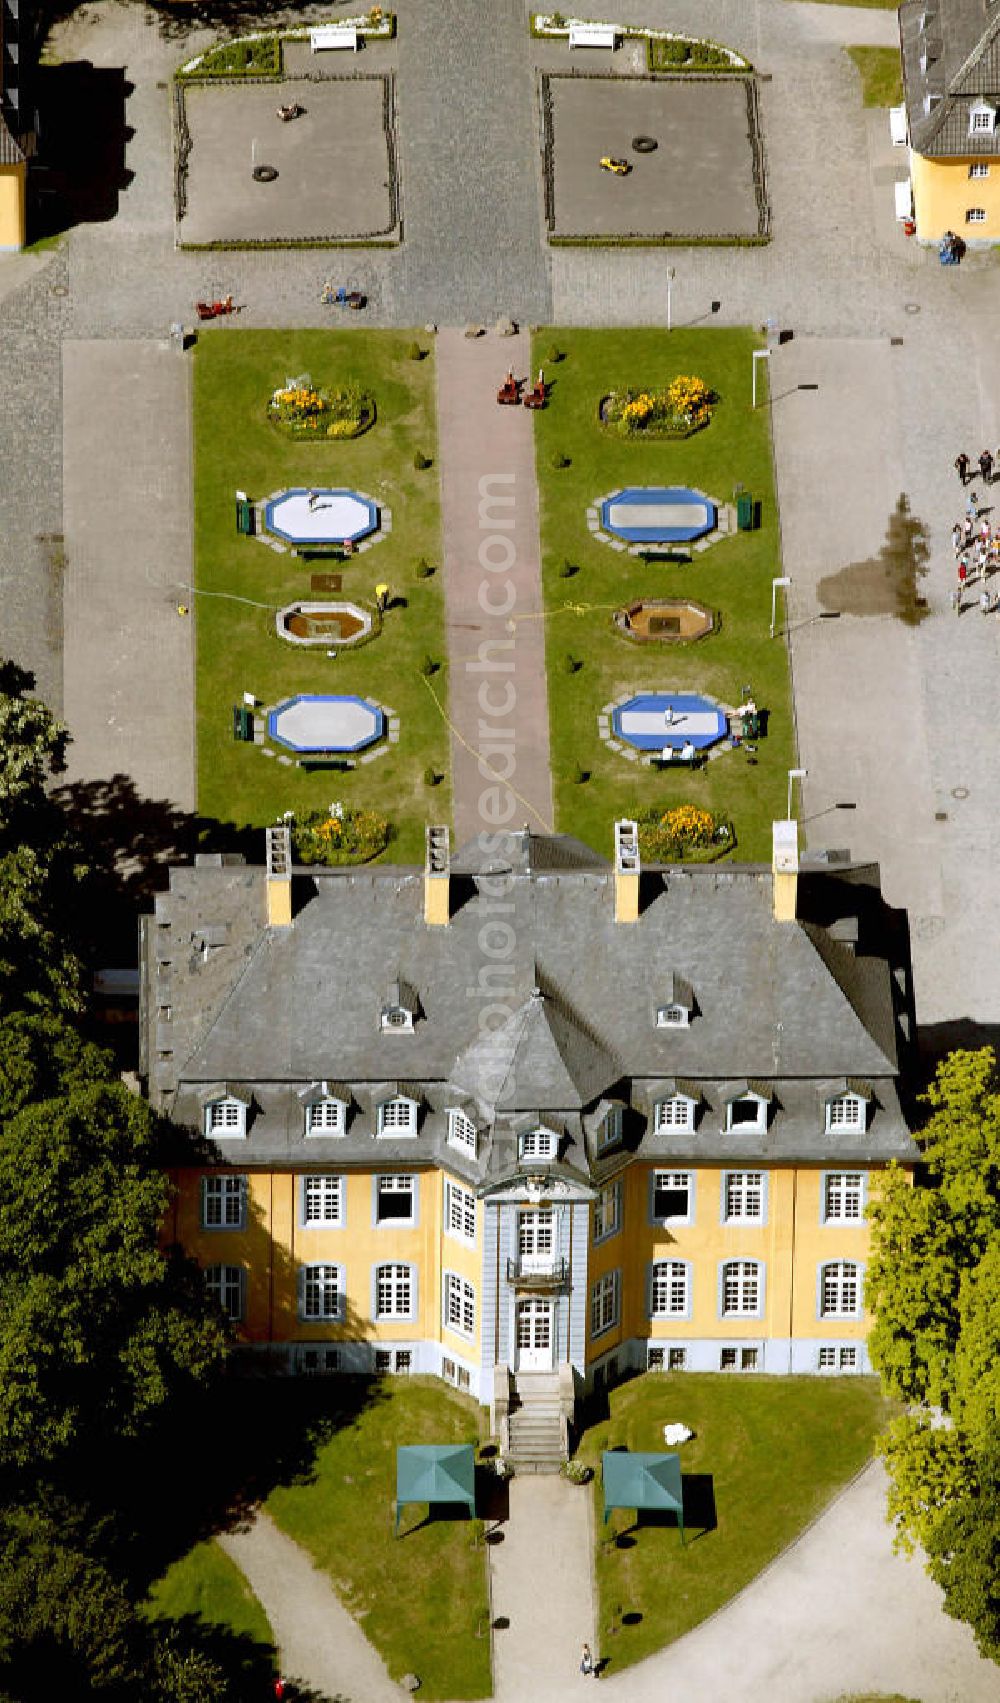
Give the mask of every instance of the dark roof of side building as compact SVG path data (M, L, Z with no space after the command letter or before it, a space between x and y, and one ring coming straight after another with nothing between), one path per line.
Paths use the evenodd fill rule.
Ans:
M931 158L1000 157L1000 128L970 135L970 110L980 100L1000 108L1000 5L997 0L907 0L898 10L906 108L911 144L915 152Z
M11 134L4 120L0 116L0 165L22 164L26 156L18 143Z

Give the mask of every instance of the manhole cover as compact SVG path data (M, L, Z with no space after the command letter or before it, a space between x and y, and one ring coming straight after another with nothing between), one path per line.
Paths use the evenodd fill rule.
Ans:
M639 135L632 139L632 147L635 152L645 154L650 153L656 150L658 145L657 140L647 135Z
M51 287L50 294L56 297L64 297L68 296L69 292L68 286L64 284L56 284Z
M270 165L262 164L254 167L252 173L254 181L265 183L273 182L277 179L278 175L277 169Z
M969 789L963 786L959 786L951 789L951 796L955 799L960 801L966 799L969 795Z
M938 822L944 822L948 820L948 814L944 811L936 811L933 819Z
M904 304L904 310L907 314L914 315L921 313L921 304L914 302L908 302Z

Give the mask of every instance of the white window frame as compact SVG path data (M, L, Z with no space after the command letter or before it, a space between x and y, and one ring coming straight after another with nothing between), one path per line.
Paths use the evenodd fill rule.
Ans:
M968 177L970 180L977 179L985 179L989 177L990 173L990 168L988 164L984 162L975 162L970 164L968 171Z
M448 1125L447 1140L450 1145L475 1157L478 1150L478 1131L475 1121L459 1108L449 1108L448 1113Z
M224 1095L210 1100L205 1107L205 1136L212 1140L242 1139L246 1138L247 1104L233 1095Z
M724 1345L720 1350L720 1371L751 1374L760 1371L759 1358L759 1344L740 1344Z
M657 1007L656 1016L656 1028L661 1029L688 1027L690 1023L690 1013L687 1007L675 1002L668 1002Z
M386 1226L400 1228L412 1227L417 1221L417 1177L412 1173L384 1173L375 1175L374 1181L375 1203L375 1222L378 1227ZM392 1195L407 1196L411 1202L409 1215L391 1215L383 1217L380 1210L382 1197Z
M237 1324L243 1320L245 1309L245 1273L242 1266L225 1263L216 1263L204 1269L204 1279L207 1291L231 1321Z
M222 1173L214 1173L202 1177L201 1228L210 1231L243 1230L246 1224L247 1180L245 1176ZM214 1217L209 1204L217 1205L218 1215Z
M416 1101L405 1095L396 1095L378 1104L377 1111L376 1134L378 1139L407 1139L416 1137L418 1130L418 1109ZM402 1119L405 1112L405 1121L396 1122L397 1114Z
M315 1322L338 1322L343 1318L344 1298L343 1269L333 1262L309 1262L300 1268L300 1288L299 1311L301 1320Z
M859 1365L859 1348L857 1344L850 1343L820 1344L817 1353L817 1372L824 1375L840 1375L857 1372Z
M460 1274L445 1270L443 1288L443 1321L445 1328L470 1340L474 1339L476 1330L476 1298L474 1285Z
M692 1275L690 1262L676 1259L658 1259L652 1263L650 1274L649 1315L652 1320L673 1318L690 1317L692 1302Z
M720 1266L719 1313L721 1318L758 1318L763 1315L764 1301L765 1271L764 1262L756 1259L737 1259L723 1261Z
M446 1235L473 1247L476 1242L476 1199L473 1193L449 1177L444 1178L444 1227Z
M673 1131L690 1131L694 1129L695 1100L687 1095L676 1093L654 1103L653 1132L657 1134Z
M602 1153L621 1141L623 1120L621 1105L612 1105L608 1110L598 1127L596 1135L596 1152Z
M751 1224L758 1225L765 1223L767 1216L767 1172L758 1168L743 1170L726 1170L722 1176L721 1220L724 1224L747 1225ZM755 1193L759 1204L759 1209L754 1212L746 1211L748 1197ZM739 1210L733 1210L730 1195L731 1188L738 1198Z
M618 1328L621 1321L621 1272L616 1269L604 1274L596 1280L591 1289L591 1339L595 1340Z
M818 1316L824 1320L857 1320L863 1315L863 1268L860 1262L853 1260L834 1260L820 1263L818 1274Z
M380 1014L380 1028L382 1032L398 1034L414 1032L414 1013L403 1005L397 1005L384 1006Z
M550 1162L556 1158L559 1145L559 1138L556 1132L543 1125L538 1125L534 1129L522 1133L519 1138L519 1160L536 1160L540 1162Z
M695 1173L689 1170L674 1170L658 1167L650 1172L649 1214L651 1223L657 1226L690 1224L694 1222L695 1210ZM656 1211L657 1193L677 1190L686 1189L687 1208L684 1213L661 1214Z
M867 1126L867 1102L863 1096L852 1091L845 1091L829 1098L826 1102L825 1132L829 1134L850 1133L865 1133Z
M769 1100L752 1090L747 1090L745 1093L733 1096L726 1104L726 1133L743 1134L765 1134L767 1130L767 1121ZM738 1122L733 1121L734 1108L738 1106L748 1106L756 1103L757 1113L756 1121L742 1120Z
M616 1178L600 1190L593 1204L593 1220L592 1239L594 1246L602 1243L620 1232L622 1227L622 1178Z
M307 1104L305 1110L305 1137L317 1137L340 1138L346 1133L346 1106L344 1101L332 1095L325 1095Z
M970 108L969 127L970 136L992 135L995 129L996 119L996 110L985 102L977 102Z
M374 1289L375 1299L374 1315L376 1320L412 1320L415 1310L415 1275L413 1266L404 1261L379 1262L375 1269ZM388 1306L382 1305L384 1293L389 1297ZM401 1305L401 1298L405 1298L405 1305Z
M821 1211L823 1224L839 1226L864 1226L866 1219L867 1189L865 1172L861 1170L846 1170L823 1172L821 1179ZM854 1204L858 1207L856 1211L846 1210Z
M340 1173L306 1173L300 1177L300 1221L303 1228L343 1228L345 1217L345 1179ZM322 1209L318 1214L310 1210L317 1205Z
M981 224L986 222L986 212L984 208L975 207L973 208L968 208L965 213L965 220L966 224Z

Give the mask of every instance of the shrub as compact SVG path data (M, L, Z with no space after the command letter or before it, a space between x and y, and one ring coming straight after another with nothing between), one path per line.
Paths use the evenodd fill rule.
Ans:
M365 862L379 855L389 842L392 830L389 821L371 809L351 810L335 801L326 811L316 811L303 816L294 823L292 829L293 852L300 863L334 865Z
M412 341L407 348L406 354L408 359L412 361L421 361L424 357L424 351L416 341Z
M646 807L636 813L641 856L653 862L681 861L685 859L703 860L727 851L735 843L731 824L718 818L705 808L690 804L679 804L664 811L653 807Z
M574 767L573 778L575 784L580 785L587 783L590 778L590 772L578 764Z
M553 344L547 351L546 360L548 364L558 364L565 359L565 352Z
M236 40L224 43L206 52L197 68L185 74L191 78L233 77L249 77L272 78L281 76L282 66L281 42L276 34L250 40Z
M560 577L565 578L570 578L575 576L579 570L577 565L568 558L564 558L559 570Z
M431 459L422 450L417 450L413 456L413 465L416 470L420 471L428 469L432 464Z
M429 678L437 672L439 665L436 660L428 654L425 654L421 664L421 673L425 678Z
M563 673L567 675L572 675L579 671L582 665L572 654L568 652L564 654L561 665Z
M583 1485L589 1483L593 1476L593 1469L585 1463L577 1459L565 1461L560 1470L563 1477L572 1483L578 1485Z
M427 765L423 772L423 779L425 784L429 787L433 787L437 786L441 777L432 765Z
M550 463L553 469L559 470L567 467L571 464L570 459L563 451L559 450L553 452L550 459Z
M418 579L428 579L434 574L435 570L424 558L422 558L416 563L415 574Z

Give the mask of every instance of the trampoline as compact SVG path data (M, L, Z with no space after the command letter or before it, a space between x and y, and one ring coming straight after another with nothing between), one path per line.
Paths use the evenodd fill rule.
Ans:
M659 751L668 746L677 750L689 745L700 751L712 746L728 735L727 715L711 700L700 695L662 692L636 695L614 709L611 719L614 736L638 750Z
M697 492L687 487L628 487L602 501L600 512L602 530L629 542L654 544L693 541L713 530L717 523L717 505Z
M264 503L265 528L275 536L295 545L333 545L362 540L379 528L379 511L375 501L350 489L293 488Z
M272 739L291 750L301 753L334 753L359 751L375 743L385 732L385 714L381 708L358 696L346 695L298 695L277 706L268 716L268 730Z

